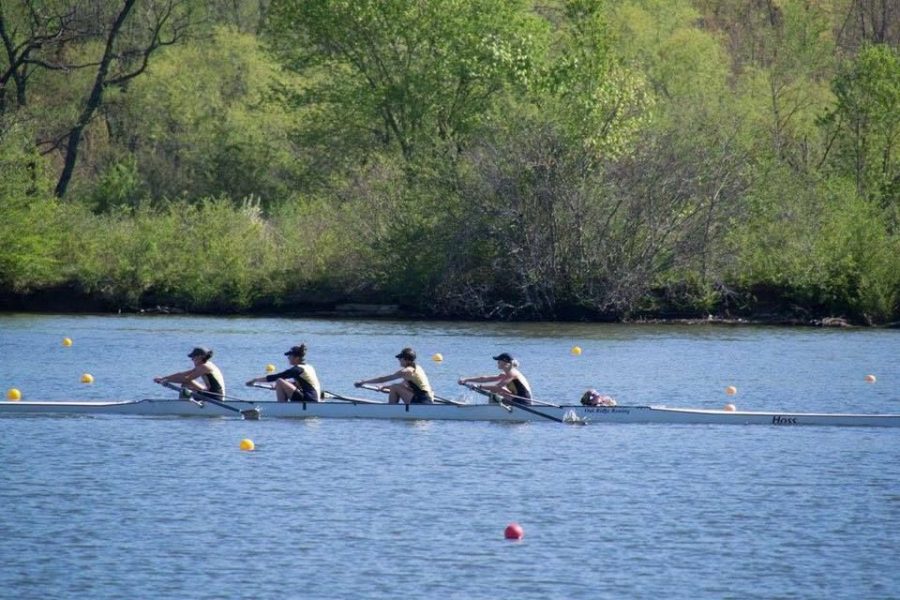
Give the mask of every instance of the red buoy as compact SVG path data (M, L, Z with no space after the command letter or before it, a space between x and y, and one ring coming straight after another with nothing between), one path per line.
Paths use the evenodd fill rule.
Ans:
M521 540L524 536L524 530L519 524L515 523L510 523L506 528L504 534L505 538L509 540Z

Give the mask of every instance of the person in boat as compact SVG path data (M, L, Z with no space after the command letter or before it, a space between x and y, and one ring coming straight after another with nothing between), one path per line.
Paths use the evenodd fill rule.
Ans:
M305 344L291 347L285 354L291 366L287 369L279 373L275 373L255 378L246 382L247 387L257 383L268 382L274 382L277 402L319 402L322 394L320 384L315 369L305 362L307 348Z
M203 347L195 347L188 355L194 365L192 369L154 378L155 382L160 384L171 383L181 384L183 389L214 399L225 399L225 388L224 379L220 370L211 360L213 354L213 350Z
M421 366L416 364L416 354L412 348L406 347L396 357L399 361L401 368L394 373L370 379L358 381L353 384L358 387L368 384L377 384L397 380L401 381L386 387L389 394L389 403L397 403L402 400L406 404L414 403L429 404L434 404L434 393L424 370Z
M532 393L530 384L518 368L519 362L508 353L504 352L491 358L497 361L497 365L501 372L497 375L490 375L462 378L457 381L461 386L470 383L488 383L493 385L484 386L485 390L498 395L505 399L526 404L532 404Z
M589 389L581 396L581 404L587 406L616 406L617 404L616 400L610 396L602 394L595 389Z

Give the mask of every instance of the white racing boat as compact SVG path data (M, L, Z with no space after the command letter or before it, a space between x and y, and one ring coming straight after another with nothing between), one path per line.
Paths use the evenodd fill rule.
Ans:
M0 416L19 415L109 415L227 417L298 418L341 418L411 420L449 420L472 421L589 423L734 424L740 425L753 424L776 426L845 426L900 427L900 414L803 413L762 411L733 411L714 409L675 408L660 406L642 406L522 405L514 403L460 404L388 404L362 399L345 398L314 403L235 400L210 402L175 399L147 399L132 401L0 401Z

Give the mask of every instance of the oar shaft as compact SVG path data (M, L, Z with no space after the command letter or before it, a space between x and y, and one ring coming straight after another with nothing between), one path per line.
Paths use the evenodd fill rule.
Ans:
M323 390L323 395L335 400L339 400L348 402L368 404L384 404L384 402L361 398L347 396L340 394L335 393L327 390Z
M179 386L170 382L164 382L161 384L168 388L179 392L179 394L186 389L190 392L190 396L187 400L197 403L207 402L228 410L239 414L243 417L253 420L259 419L259 409L255 408L247 409L243 410L236 407L231 406L220 400L210 397L209 392L197 392Z
M466 403L449 399L433 394L433 398L437 401L442 403L455 405L460 406ZM389 390L383 387L378 386L374 386L370 384L363 384L358 387L372 391L375 391L383 393L389 393Z
M516 396L512 400L504 398L498 394L495 394L479 386L469 383L463 383L464 386L474 391L490 397L495 395L500 398L499 402L501 406L508 405L555 422L562 423L566 422L562 419L558 418L554 416L532 408L520 401L515 400Z

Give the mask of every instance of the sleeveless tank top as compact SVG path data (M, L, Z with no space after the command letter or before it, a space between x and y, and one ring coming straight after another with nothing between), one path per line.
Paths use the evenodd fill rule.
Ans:
M321 397L321 387L315 369L310 365L301 363L297 368L298 377L295 380L297 387L303 390L304 394L308 397L314 398L318 401Z
M204 364L211 368L212 372L203 375L202 378L206 385L208 392L215 394L221 397L225 397L225 386L223 377L221 372L216 365L208 361Z
M415 365L412 373L407 381L416 393L422 393L428 395L429 397L433 397L433 391L423 368L419 365Z

